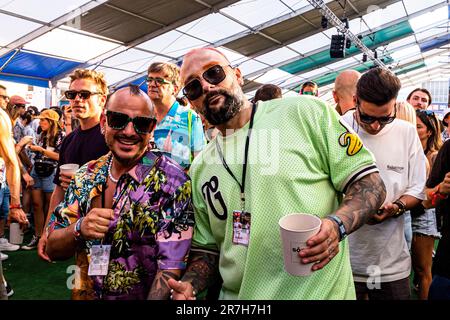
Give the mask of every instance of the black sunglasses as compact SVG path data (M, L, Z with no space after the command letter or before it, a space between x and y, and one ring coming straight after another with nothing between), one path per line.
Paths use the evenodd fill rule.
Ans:
M135 130L138 134L147 134L153 131L153 130L156 125L157 119L154 117L145 117L139 116L132 118L127 115L123 113L110 111L106 111L106 115L107 121L108 126L116 130L121 130L125 128L128 124L131 121Z
M218 65L214 65L205 71L202 75L203 79L204 79L209 83L215 85L219 84L221 82L226 78L226 74L223 68L225 66ZM194 79L187 84L183 89L183 94L190 100L195 100L199 98L203 93L203 88L199 79Z
M371 124L377 121L382 125L385 125L390 123L393 122L396 117L396 108L394 108L394 115L392 116L384 116L378 117L372 116L365 114L362 112L359 104L356 105L359 113L359 117L361 121L362 122L366 124Z
M0 95L0 98L1 96L4 100L8 100L9 102L9 96L5 95Z
M89 99L91 95L100 94L104 94L100 92L91 92L87 90L82 90L78 91L72 90L68 90L64 92L66 98L70 100L73 100L78 96L82 99L84 100Z
M154 78L155 77L148 77L150 76L146 77L146 81L149 83L153 81L159 86L165 84L169 84L172 83L166 80L166 79L158 77Z

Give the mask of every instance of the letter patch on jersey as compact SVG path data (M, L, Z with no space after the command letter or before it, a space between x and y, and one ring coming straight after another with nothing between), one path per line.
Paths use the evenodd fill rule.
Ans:
M362 149L363 145L363 144L361 140L357 134L351 130L340 120L341 125L348 130L344 133L340 135L339 139L339 143L342 147L346 147L347 149L347 154L348 156L352 156L356 154Z
M216 217L221 220L227 220L227 208L221 193L219 190L219 181L216 175L210 178L212 179L201 186L203 198L208 202L208 205ZM216 208L215 204L217 204L217 201L221 208Z

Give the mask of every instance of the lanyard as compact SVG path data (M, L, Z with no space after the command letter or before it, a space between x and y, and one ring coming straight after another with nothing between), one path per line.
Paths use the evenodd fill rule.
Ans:
M219 154L221 158L222 163L224 167L234 180L236 181L240 188L241 208L243 212L245 209L245 188L246 174L247 168L248 154L250 139L252 131L254 118L256 111L256 105L255 102L252 106L252 110L251 115L249 127L246 139L244 158L242 174L242 183L240 183L231 170L226 162L225 158L224 158L222 150L218 142L216 143L216 147Z

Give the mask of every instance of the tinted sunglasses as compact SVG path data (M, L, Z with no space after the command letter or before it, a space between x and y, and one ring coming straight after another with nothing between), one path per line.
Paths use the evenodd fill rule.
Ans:
M357 107L359 114L360 121L366 124L371 124L377 121L382 125L385 125L390 123L393 122L396 117L396 108L394 108L394 115L392 116L384 116L378 117L372 116L365 114L361 111L360 105L358 103Z
M98 94L104 94L100 92L91 92L87 90L82 90L78 91L72 90L68 90L66 91L65 92L65 97L70 100L73 100L78 96L82 99L84 100L89 99L91 95Z
M153 81L159 86L165 84L169 84L172 83L168 81L163 78L157 77L156 78L152 77L148 77L147 76L146 81L149 83Z
M138 134L148 134L153 130L156 125L157 119L154 117L145 117L139 116L132 118L127 115L123 113L110 111L106 111L106 115L107 121L108 126L116 130L122 130L127 126L129 122L132 122L135 130Z
M8 100L9 102L9 96L5 95L0 95L0 98L1 96L4 100Z
M222 66L218 65L214 65L208 69L202 74L202 78L212 85L216 85L223 81L226 77L225 71ZM194 79L187 84L183 89L183 94L190 100L195 100L199 98L203 93L203 88L199 79Z

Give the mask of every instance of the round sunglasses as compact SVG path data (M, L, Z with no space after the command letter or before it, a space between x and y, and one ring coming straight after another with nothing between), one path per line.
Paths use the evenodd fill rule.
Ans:
M127 126L129 122L132 122L135 130L138 134L147 134L153 131L156 125L157 119L154 117L147 117L139 116L132 118L126 114L118 112L110 111L106 111L106 117L108 126L115 130L123 130Z
M223 66L219 65L214 65L208 69L202 74L202 78L209 83L213 85L216 85L223 81L226 77L226 73L224 67L228 66L232 67L228 65ZM194 79L188 83L183 89L183 93L190 101L195 100L199 98L203 93L203 88L199 79Z

